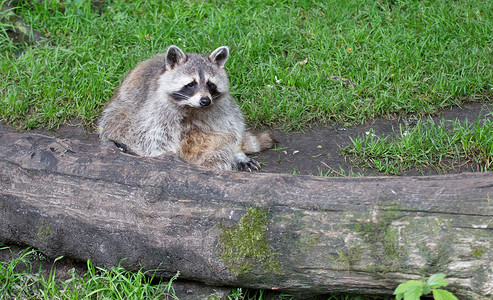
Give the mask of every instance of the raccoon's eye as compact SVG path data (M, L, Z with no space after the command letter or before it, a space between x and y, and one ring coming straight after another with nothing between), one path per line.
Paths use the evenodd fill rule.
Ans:
M209 90L213 92L217 91L217 87L214 83L210 82L207 83L209 89L211 89Z
M197 83L194 81L192 82L191 82L186 85L185 86L185 87L190 88L191 88L195 87Z

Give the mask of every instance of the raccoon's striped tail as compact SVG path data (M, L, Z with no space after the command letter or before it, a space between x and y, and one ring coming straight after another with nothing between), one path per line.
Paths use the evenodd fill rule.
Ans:
M272 148L276 142L276 141L270 133L266 132L254 132L246 131L243 137L242 145L242 149L245 154L251 154L256 153Z

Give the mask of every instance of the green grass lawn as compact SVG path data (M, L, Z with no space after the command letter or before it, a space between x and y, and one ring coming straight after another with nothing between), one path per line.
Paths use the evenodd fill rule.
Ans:
M389 135L377 136L371 131L352 140L352 146L342 149L343 153L354 158L358 165L375 169L386 174L398 175L402 172L414 167L433 168L440 173L444 173L452 169L466 169L476 171L493 171L493 121L486 121L482 123L479 119L463 124L458 121L454 121L450 130L443 121L438 124L431 120L427 121L420 121L414 126L409 128L402 126L398 135L393 140Z
M190 52L209 52L221 45L229 45L232 56L227 64L232 85L231 90L242 107L250 126L269 125L287 129L302 128L314 123L334 121L349 123L360 123L379 115L391 117L397 114L423 115L466 100L483 101L493 98L493 2L480 0L438 1L174 1L108 1L97 8L88 1L21 1L19 12L27 22L49 39L49 45L30 46L13 44L4 34L5 25L0 25L0 119L24 128L55 127L75 117L92 125L124 74L141 61L175 44ZM349 80L357 86L352 87L332 78L334 76Z
M15 254L11 261L0 261L0 300L15 299L32 299L49 300L58 299L62 300L81 299L92 299L97 300L101 299L142 300L178 300L172 283L179 277L179 273L169 280L165 281L155 279L152 273L140 270L136 272L130 272L119 266L108 269L95 267L91 261L87 260L87 271L83 274L78 274L74 269L69 270L70 276L64 280L59 279L56 269L57 259L53 264L48 274L32 268L33 261L45 261L46 257L36 250L26 249L25 251ZM227 297L227 300L261 300L266 299L265 292L261 290L247 290L235 287ZM357 299L361 300L382 299L375 297L364 298L348 295L326 296L326 300L348 300ZM275 299L284 300L292 299L292 296L285 294L278 294ZM11 251L9 247L0 246L0 251ZM210 300L220 299L210 296Z
M89 259L87 263L87 272L81 276L72 268L70 278L61 282L56 275L56 269L54 265L47 276L40 271L33 270L31 264L32 260L45 260L42 254L36 250L28 249L8 262L0 262L0 299L44 299L48 300L57 299L156 299L176 299L172 283L176 277L167 282L161 282L157 284L152 284L153 276L147 276L143 271L129 272L118 266L110 269L96 268ZM0 251L10 250L6 247L0 247Z

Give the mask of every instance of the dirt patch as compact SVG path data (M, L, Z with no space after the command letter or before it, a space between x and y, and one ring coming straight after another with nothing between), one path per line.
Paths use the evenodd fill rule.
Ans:
M327 175L336 176L347 175L351 173L359 173L363 175L383 175L374 170L355 167L347 157L341 156L341 148L352 145L350 138L355 138L364 135L372 129L376 136L387 135L394 136L399 130L400 125L415 124L417 120L412 118L403 118L392 120L379 118L363 125L348 127L334 125L330 127L323 127L317 126L302 132L284 132L277 130L273 133L280 142L276 149L257 154L254 158L263 163L263 172L288 173L307 175ZM436 121L445 120L446 125L452 127L453 119L461 122L472 121L479 117L493 119L492 115L486 116L493 111L493 104L483 103L469 103L460 108L456 107L444 110L430 118ZM427 168L418 170L414 169L408 171L401 175L437 175L435 169ZM450 170L450 174L472 170L465 168L454 170Z
M317 126L298 132L284 132L280 130L270 130L279 142L276 148L251 156L262 163L262 172L285 173L307 175L319 175L344 176L352 173L370 176L383 175L374 170L355 167L347 157L341 156L341 148L352 145L350 139L363 135L371 129L377 135L388 135L392 136L399 132L399 125L414 124L418 120L411 118L401 118L394 120L379 118L362 125L349 127L339 126L335 123L331 126ZM452 126L453 120L466 121L473 121L477 118L484 118L493 119L493 103L467 103L462 106L446 109L435 115L430 117L436 121L445 120L447 125ZM99 139L93 127L83 126L79 121L75 120L68 124L64 125L53 131L39 129L32 132L53 136L64 139L77 139L89 143L99 143ZM439 174L431 168L411 169L401 175L434 175ZM458 173L472 170L464 167L460 169L452 169L448 173ZM7 125L0 123L0 130L14 130Z

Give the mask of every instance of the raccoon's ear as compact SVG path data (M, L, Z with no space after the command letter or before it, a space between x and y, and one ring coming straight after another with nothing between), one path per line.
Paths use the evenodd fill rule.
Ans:
M228 58L229 54L229 48L226 46L222 46L214 50L209 56L209 60L210 58L211 62L216 63L219 67L223 68Z
M186 54L178 47L173 45L172 45L168 48L165 58L166 62L166 67L170 69L172 69L179 65L180 65L186 62L187 58Z

